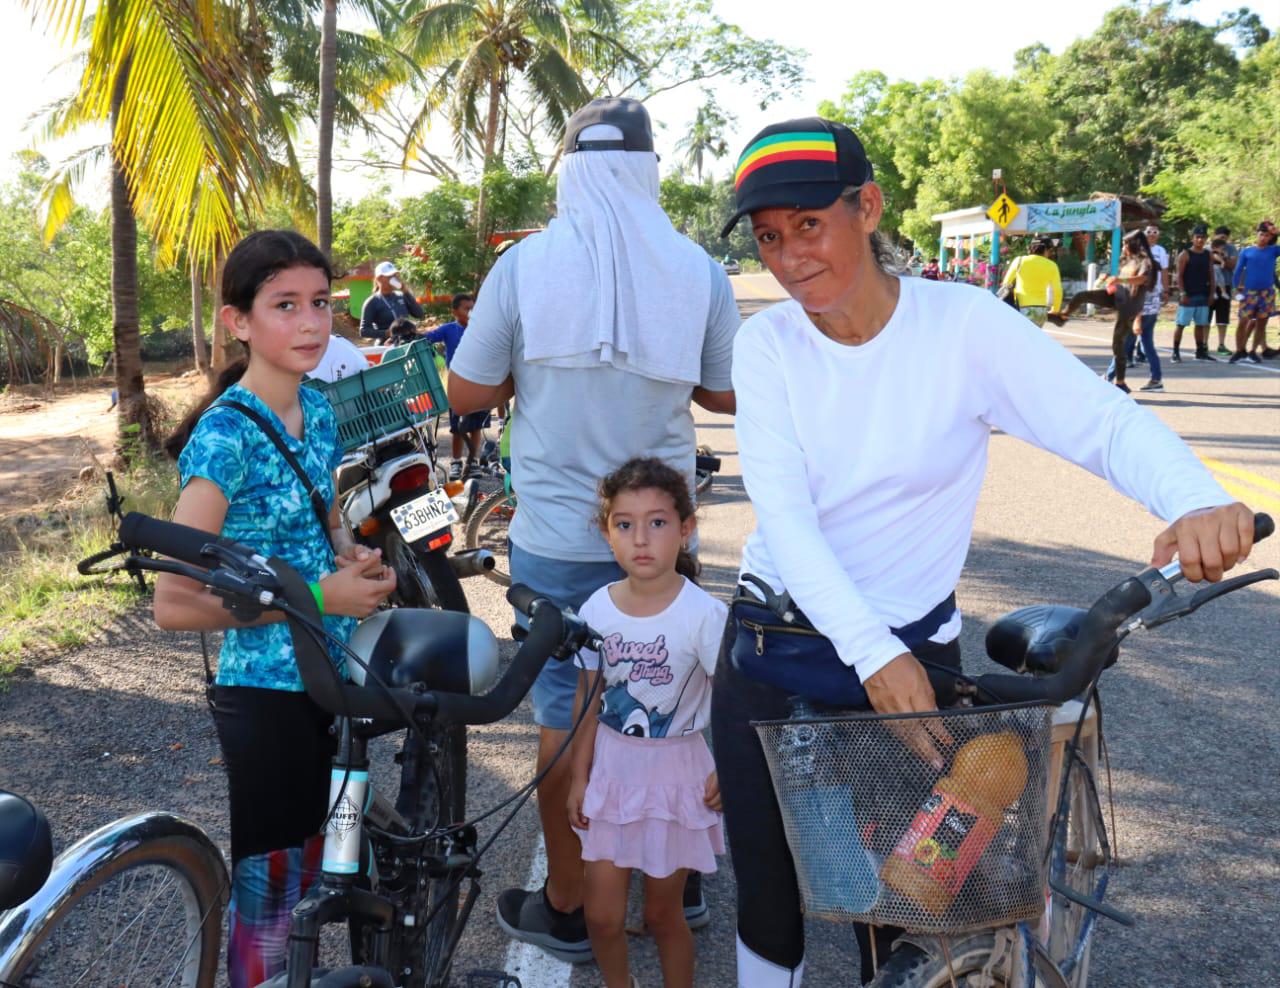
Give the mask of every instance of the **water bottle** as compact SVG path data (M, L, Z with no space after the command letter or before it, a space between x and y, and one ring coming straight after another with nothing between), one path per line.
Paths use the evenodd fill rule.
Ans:
M806 835L807 854L796 863L814 899L813 906L823 911L835 909L860 914L871 909L880 895L879 862L862 842L854 805L853 786L837 781L824 764L840 752L831 724L799 723L785 728L781 761L787 776L788 800L800 831ZM800 696L792 699L792 720L811 720L818 715L810 703Z

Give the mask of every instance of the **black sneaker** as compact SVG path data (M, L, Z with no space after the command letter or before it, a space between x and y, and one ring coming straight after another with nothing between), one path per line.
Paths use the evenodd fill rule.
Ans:
M463 462L455 458L450 464L448 476L448 481L458 481L462 479L463 467Z
M1257 352L1251 352L1244 358L1249 362L1253 364L1261 364L1262 360Z
M686 883L683 896L684 916L691 931L707 926L710 922L709 908L702 893L702 876L700 872L690 871Z
M1239 352L1233 353L1228 362L1234 364L1246 359L1246 355L1243 351Z
M1127 394L1131 393L1131 390L1124 381L1120 381L1118 382L1113 382L1118 389Z
M1058 327L1065 326L1068 318L1060 313L1048 313L1046 316L1047 321Z
M1178 349L1174 349L1172 352L1171 357L1172 362L1177 363L1182 363L1182 358Z
M1280 349L1268 347L1266 347L1262 350L1261 357L1264 359L1271 360L1280 357Z
M1161 392L1165 391L1162 381L1158 380L1149 380L1147 383L1140 387L1140 392Z
M1196 354L1196 359L1212 362L1218 362L1217 357L1209 353L1207 347Z
M481 473L480 463L475 459L468 458L462 473L462 479L470 478Z
M546 899L545 886L539 890L508 889L499 896L496 911L497 920L501 928L512 938L537 946L558 959L573 964L587 962L593 959L583 908L567 913L558 912Z

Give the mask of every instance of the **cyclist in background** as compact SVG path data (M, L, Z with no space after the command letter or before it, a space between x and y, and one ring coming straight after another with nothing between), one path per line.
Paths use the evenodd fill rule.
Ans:
M768 126L753 139L738 162L735 212L722 236L748 216L762 261L792 298L748 319L734 343L735 426L744 482L758 523L745 544L735 611L762 607L789 593L793 620L818 634L755 632L738 618L729 625L714 679L712 726L728 840L738 889L738 983L741 988L798 988L803 973L804 929L799 890L765 756L751 722L789 717L791 695L890 714L932 711L936 700L917 655L958 668L961 619L954 593L969 546L993 426L1100 474L1170 524L1156 539L1152 563L1163 566L1177 552L1189 580L1218 579L1252 547L1253 514L1225 492L1188 448L1153 415L1098 379L1085 365L990 294L901 276L891 267L892 245L877 230L885 202L861 143L848 127L818 117ZM870 930L857 925L864 982L871 977ZM878 952L885 957L897 931L877 929ZM777 483L779 475L807 478L801 489Z
M452 444L452 460L448 478L455 481L471 474L477 467L484 429L489 423L489 413L487 409L459 416L451 407L449 415ZM454 355L470 321L471 312L475 304L475 296L468 293L460 293L453 296L450 304L454 320L424 333L424 338L433 344L444 343L446 368L452 365ZM464 442L467 448L465 468L462 458Z
M300 386L302 377L316 368L330 337L330 266L316 246L294 232L269 230L250 234L229 253L222 276L220 316L231 334L248 348L248 358L234 364L182 423L167 447L178 455L182 486L173 521L228 538L285 560L309 581L329 633L343 640L395 587L395 573L382 565L379 552L354 545L337 518L332 473L342 458L334 412L322 393ZM328 730L333 719L304 693L288 628L279 611L269 611L250 623L240 622L209 590L181 576L157 576L154 608L157 625L174 630L225 631L215 686L214 715L229 785L232 875L227 968L231 988L252 988L283 970L290 911L320 872L322 843L319 833L326 815L329 766L336 745ZM225 403L243 404L274 430L329 508L326 531L299 476L255 419ZM332 643L328 651L337 671L346 669L342 652Z

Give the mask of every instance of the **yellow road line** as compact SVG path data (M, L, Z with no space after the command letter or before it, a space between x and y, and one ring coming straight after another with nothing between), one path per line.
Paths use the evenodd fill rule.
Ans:
M1254 511L1264 510L1275 515L1280 515L1280 497L1273 497L1262 494L1253 489L1218 478L1224 490L1245 504Z
M1212 471L1230 477L1266 491L1280 494L1280 483L1239 467L1234 466L1212 458L1201 456L1202 462Z

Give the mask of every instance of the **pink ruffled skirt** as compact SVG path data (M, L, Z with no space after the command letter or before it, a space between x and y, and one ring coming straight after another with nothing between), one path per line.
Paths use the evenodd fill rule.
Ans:
M578 832L584 861L608 861L620 867L638 869L651 877L664 878L683 868L710 874L716 870L715 856L725 851L720 813L707 808L704 799L706 779L715 769L713 758L701 733L658 739L631 737L601 725L597 729L593 763L582 809L591 826Z

